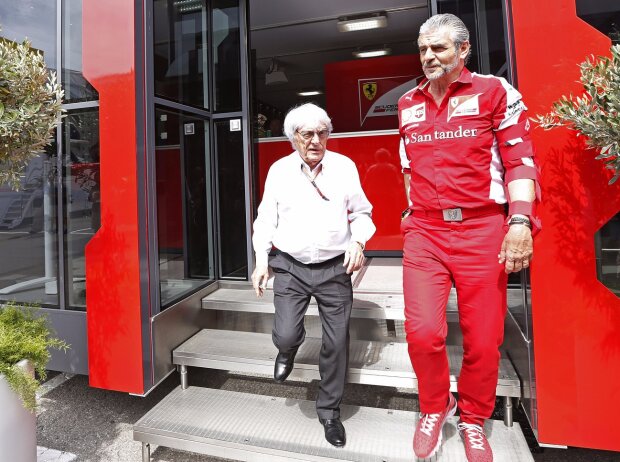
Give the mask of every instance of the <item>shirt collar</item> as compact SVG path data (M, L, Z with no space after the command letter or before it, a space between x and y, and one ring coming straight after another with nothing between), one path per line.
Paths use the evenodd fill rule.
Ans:
M327 165L329 165L331 156L329 150L326 150L322 160L317 165L313 171L315 171L321 164L323 173ZM299 153L299 152L295 151L291 155L296 161L300 166L308 171L310 167L304 162Z
M459 77L454 81L463 84L470 84L472 81L472 74L465 66L460 73ZM428 93L428 87L430 83L430 79L424 78L420 84L415 88L414 92ZM451 85L455 83L453 82Z
M467 84L472 82L472 73L465 67L464 67L459 77L456 81L462 83L467 83Z

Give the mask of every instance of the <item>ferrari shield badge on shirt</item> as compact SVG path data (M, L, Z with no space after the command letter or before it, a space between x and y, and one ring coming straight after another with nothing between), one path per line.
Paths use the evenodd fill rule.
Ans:
M462 95L451 97L450 96L448 108L448 122L452 117L478 115L479 113L479 105L478 98L480 94L475 94L473 95Z

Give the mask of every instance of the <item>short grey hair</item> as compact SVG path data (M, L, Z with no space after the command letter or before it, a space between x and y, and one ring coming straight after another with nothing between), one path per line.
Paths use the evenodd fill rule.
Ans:
M332 121L324 109L312 103L307 103L302 105L295 107L288 112L284 121L284 133L293 145L295 147L293 143L295 132L301 127L305 125L312 125L317 126L322 124L326 126L326 127L330 134L333 130Z
M430 33L438 30L442 28L447 28L449 31L451 40L454 42L456 48L459 49L464 42L469 41L470 36L469 31L463 21L453 14L445 13L447 14L439 14L432 16L428 19L420 26L419 33L420 35ZM465 64L469 61L471 54L471 47L465 59Z

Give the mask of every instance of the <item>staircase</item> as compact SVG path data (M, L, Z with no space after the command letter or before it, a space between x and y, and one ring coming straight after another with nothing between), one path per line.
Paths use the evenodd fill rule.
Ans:
M22 223L23 217L23 199L20 195L20 197L12 201L4 214L0 219L0 228L12 229L18 226Z
M245 374L273 374L273 364L277 352L268 333L215 329L203 329L173 351L173 362L180 370L181 384L134 425L134 439L143 443L143 462L149 461L151 444L243 461L366 461L393 462L415 460L410 443L419 413L397 410L342 405L341 414L347 433L347 445L343 448L334 448L325 441L322 426L318 423L314 401L275 397L189 386L188 366L239 372ZM407 347L402 338L386 337L381 340L351 339L348 378L348 382L384 387L396 387L418 392L418 383L408 358ZM355 279L352 318L397 321L403 320L403 299L394 278L400 267L393 268L372 264ZM504 398L505 422L488 420L486 431L497 461L533 461L519 424L512 422L512 399L521 397L521 383L509 359L501 356L497 395ZM247 285L245 289L220 288L203 299L203 309L239 313L274 313L272 291L259 300ZM306 337L296 356L295 366L287 381L319 379L318 359L321 342L319 338ZM443 449L432 459L442 461L465 461L464 449L456 430L456 417L445 426ZM457 382L461 366L462 350L460 346L450 345L448 349L450 366L451 391L457 391ZM459 320L453 293L448 306L448 320ZM307 316L318 316L317 306L311 303ZM385 283L373 285L373 277Z

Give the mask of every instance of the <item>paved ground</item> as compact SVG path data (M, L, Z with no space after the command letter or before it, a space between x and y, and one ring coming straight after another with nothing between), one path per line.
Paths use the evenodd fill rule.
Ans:
M90 388L86 376L75 376L63 382L62 376L55 377L56 384L62 382L42 397L38 425L39 462L141 462L141 445L132 440L132 425L179 383L177 375L173 374L146 398L133 397L126 394ZM317 382L294 382L281 385L275 384L268 378L240 376L219 371L190 369L190 384L243 392L313 400L317 390ZM396 389L381 388L352 384L347 386L345 400L347 404L371 406L407 410L417 410L416 396ZM537 448L532 436L530 440L535 462L620 462L620 453L570 448L566 450ZM164 448L152 448L152 462L221 462L222 459L202 456ZM523 415L517 412L516 419L523 422ZM495 418L502 418L499 405Z

